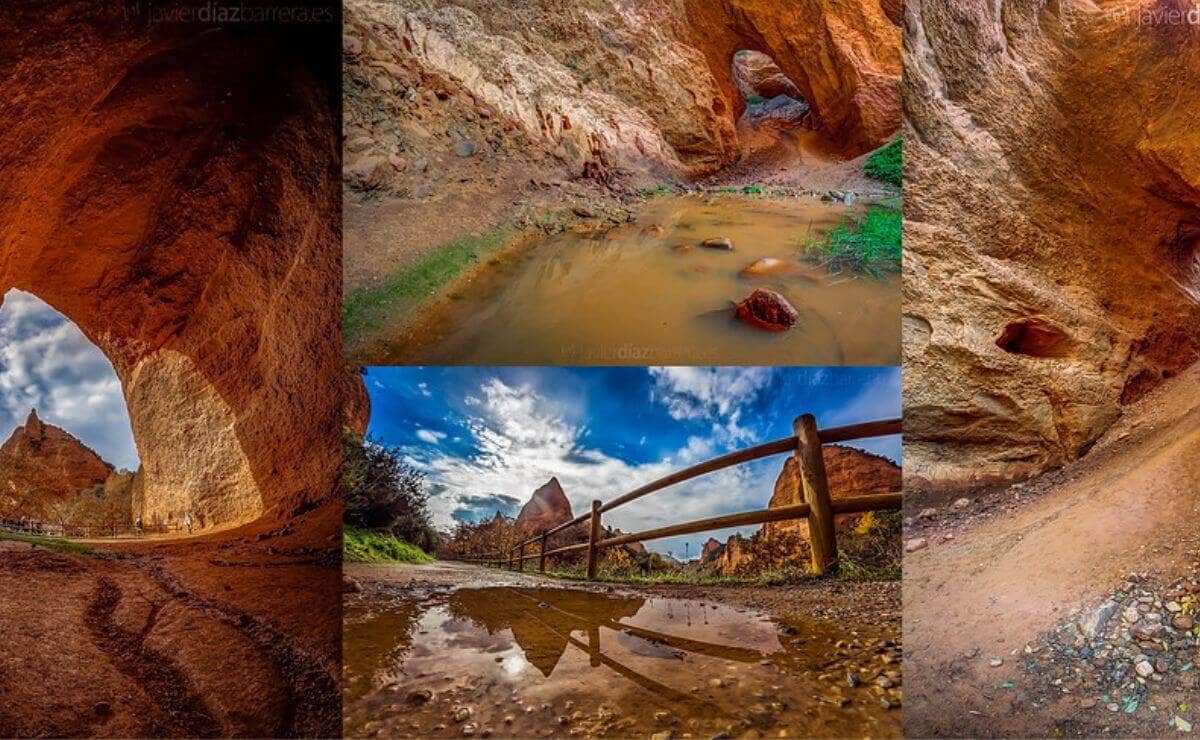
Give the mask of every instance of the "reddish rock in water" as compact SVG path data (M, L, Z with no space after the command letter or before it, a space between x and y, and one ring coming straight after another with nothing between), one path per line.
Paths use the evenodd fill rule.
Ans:
M887 493L901 490L901 468L889 459L854 448L837 445L827 445L822 449L831 498L836 499L846 497ZM795 457L788 457L777 480L768 508L774 508L802 503L803 497ZM786 520L764 524L762 532L765 536L770 537L793 531L806 541L809 536L806 520ZM835 528L841 530L855 526L864 515L860 514L835 516Z
M537 532L551 528L574 518L570 504L557 478L553 476L549 481L534 492L531 498L522 508L516 520L516 526L529 532Z
M734 251L734 246L732 240L727 237L709 238L701 242L701 246L710 249L728 251Z
M58 427L44 423L33 410L24 426L18 427L0 448L0 517L9 518L29 517L43 521L53 521L56 508L83 490L105 483L114 469L75 437Z
M759 288L736 306L735 313L736 318L752 326L772 331L784 331L789 329L799 320L799 313L783 296L772 290Z
M789 276L803 274L807 272L804 266L796 262L769 257L760 259L745 268L739 273L740 277L748 279L756 279L780 276Z

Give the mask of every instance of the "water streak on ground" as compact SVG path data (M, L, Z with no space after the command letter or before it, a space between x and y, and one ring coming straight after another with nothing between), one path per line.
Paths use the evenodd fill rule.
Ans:
M877 695L866 687L832 687L816 678L845 635L815 624L787 631L763 615L726 606L681 600L566 589L508 587L448 590L386 590L351 598L345 610L345 731L348 736L461 736L469 723L477 736L487 730L498 736L642 736L666 730L706 738L726 731L738 735L751 730L774 736L786 728L788 735L853 736L899 735L900 714L882 708ZM471 717L455 721L455 710L470 707Z
M426 309L415 325L384 342L383 355L394 361L430 363L504 364L509 363L558 364L744 363L748 364L885 365L899 362L899 278L882 279L830 273L824 266L808 263L792 274L750 279L739 276L743 269L762 258L800 260L802 244L837 224L851 209L810 198L750 198L739 196L682 196L650 200L635 222L601 233L563 233L489 260L445 301ZM789 332L766 332L734 321L730 307L758 287L769 287L784 295L802 314L798 325ZM701 248L701 241L720 237L730 238L736 247L732 252Z

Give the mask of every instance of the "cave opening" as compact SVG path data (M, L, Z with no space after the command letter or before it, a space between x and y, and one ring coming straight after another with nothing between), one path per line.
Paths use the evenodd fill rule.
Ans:
M0 299L0 475L0 515L7 527L64 536L131 535L135 518L133 512L140 482L140 463L121 383L110 360L70 319L33 294L13 289Z
M783 131L802 129L814 130L818 128L815 112L797 85L789 78L769 55L755 50L743 49L733 53L732 71L735 84L745 104L744 110L739 120L739 126L745 128L756 128L767 127Z
M162 349L130 362L128 348L138 346L136 327L124 326L88 303L51 304L25 285L0 295L0 429L9 441L0 455L0 518L40 532L72 537L180 537L246 523L263 515L263 499L238 435L236 416L208 379L197 371L194 359L177 351Z

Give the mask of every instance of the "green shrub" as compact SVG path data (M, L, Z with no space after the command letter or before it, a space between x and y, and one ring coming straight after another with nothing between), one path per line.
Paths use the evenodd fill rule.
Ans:
M903 172L902 163L902 139L898 136L889 144L873 153L865 163L865 174L872 178L898 187L902 187L902 176Z
M349 562L388 563L408 563L419 564L433 562L433 558L418 547L385 533L374 532L354 527L346 526L343 535L343 558Z
M848 217L819 239L810 239L802 247L806 255L827 261L833 270L849 269L861 273L879 276L900 270L902 257L901 241L902 231L902 215L900 211L889 209L876 209L867 212L864 217Z

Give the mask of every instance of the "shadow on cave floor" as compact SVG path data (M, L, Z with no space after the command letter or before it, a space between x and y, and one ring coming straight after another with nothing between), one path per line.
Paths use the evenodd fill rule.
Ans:
M899 650L885 640L862 637L835 622L811 621L789 628L760 612L707 601L542 585L447 589L374 586L347 596L344 639L346 733L358 736L459 736L469 732L524 737L567 733L594 736L642 736L666 730L706 737L726 732L793 733L834 736L899 734L899 713L883 707L873 682L898 666ZM862 676L861 685L846 685L847 671Z
M280 525L266 522L182 542L114 542L93 544L84 552L60 552L19 542L0 541L0 588L6 607L0 611L0 634L5 635L6 649L0 653L0 675L28 675L36 669L38 680L4 684L0 736L337 736L340 732L340 551L337 545L341 507L329 504Z

